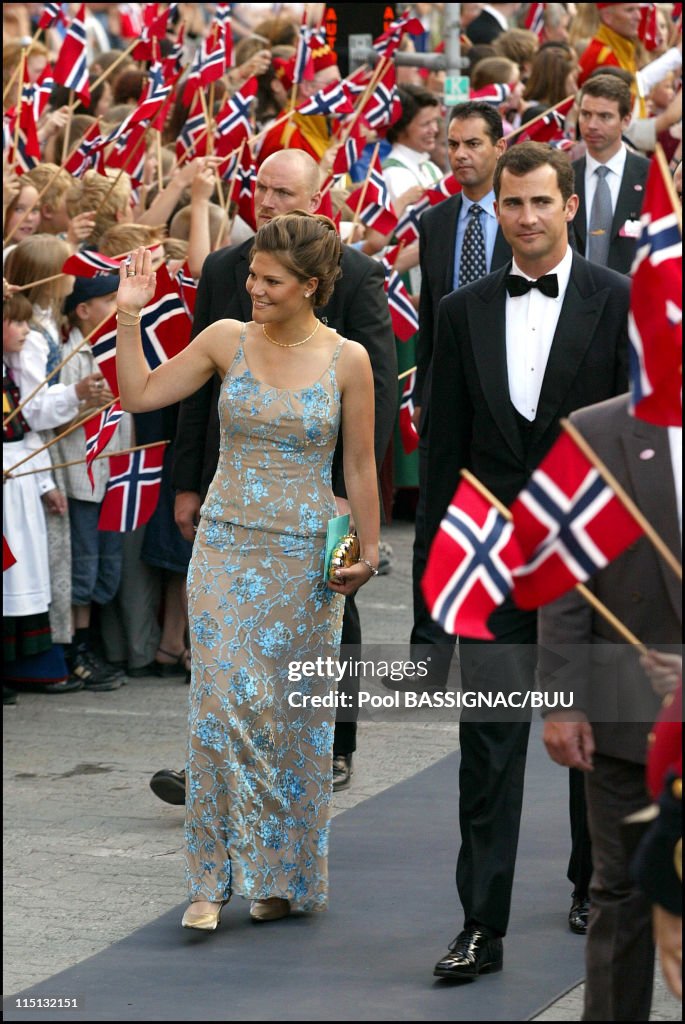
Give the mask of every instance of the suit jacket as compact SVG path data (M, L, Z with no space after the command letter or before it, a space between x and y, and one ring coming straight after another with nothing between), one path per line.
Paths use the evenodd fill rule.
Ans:
M629 281L619 274L590 263L574 253L570 276L543 381L537 415L526 451L509 394L506 355L505 318L506 280L511 264L445 297L440 304L432 373L428 430L427 539L433 537L457 486L461 467L469 468L504 504L510 504L559 435L559 420L574 410L626 391L627 379Z
M419 222L419 257L421 272L421 286L419 312L419 329L416 352L417 371L414 392L414 403L420 407L425 383L433 354L435 326L437 322L439 304L443 297L453 291L455 244L458 220L462 205L462 197L459 193L425 212ZM492 259L491 272L511 261L511 249L498 227Z
M649 161L643 157L628 151L619 193L613 217L607 267L623 274L629 274L635 254L636 239L621 236L620 232L627 220L639 220L644 199L644 191L649 168ZM585 195L585 183L586 161L584 156L573 163L575 175L575 188L580 200L579 207L573 222L577 251L585 256L587 243L587 209Z
M491 14L487 11L483 10L469 25L466 30L466 34L473 44L491 44L504 30L498 20Z
M341 335L364 345L369 355L374 377L375 399L375 427L374 445L377 468L382 464L394 424L397 405L397 361L394 337L383 285L384 274L381 264L349 247L343 246L342 278L337 282L330 302L316 313ZM218 411L218 399L221 382L216 375L194 395L184 400L180 405L172 482L175 489L194 491L204 496L215 474L218 460L220 433ZM230 318L246 322L252 320L252 304L246 289L252 238L240 245L220 250L207 256L199 282L193 328L193 336L218 319ZM342 445L339 437L333 464L333 491L338 496L346 496L342 471Z
M539 622L541 680L546 688L558 689L564 675L579 707L584 709L593 723L596 747L600 754L641 763L646 759L648 732L661 704L639 664L637 652L574 590L555 602L540 609ZM678 558L681 550L674 481L667 430L630 416L628 394L574 413L570 418ZM587 586L646 646L664 648L682 643L682 596L679 580L644 536L588 582ZM565 663L561 677L558 669L548 676L546 668L560 653Z

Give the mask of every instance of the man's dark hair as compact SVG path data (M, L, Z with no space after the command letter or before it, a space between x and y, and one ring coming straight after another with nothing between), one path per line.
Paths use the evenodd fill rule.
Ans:
M503 135L503 129L502 118L497 109L490 104L480 101L473 100L459 104L452 108L449 119L449 125L455 120L463 121L470 118L479 118L484 121L486 128L486 133L494 145Z
M398 87L397 91L399 95L402 107L402 113L399 119L387 130L386 137L390 143L394 144L416 115L423 109L427 107L439 107L440 103L435 94L424 88L407 84Z
M573 167L567 154L546 144L533 142L524 142L510 146L499 159L494 172L493 187L497 201L499 198L502 174L504 170L517 177L522 177L542 166L549 165L555 170L559 189L565 204L574 192L575 184Z
M589 77L580 90L579 105L582 104L582 100L585 95L600 98L617 102L619 115L623 118L631 114L632 108L632 99L629 85L617 75L609 75L605 73Z

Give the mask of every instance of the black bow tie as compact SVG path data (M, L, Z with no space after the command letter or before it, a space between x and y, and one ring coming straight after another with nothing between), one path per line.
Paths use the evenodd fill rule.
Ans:
M536 280L530 280L519 275L509 274L506 279L506 286L508 294L513 297L521 296L527 293L533 288L538 288L545 296L555 298L559 295L558 279L556 274L551 274L545 275Z

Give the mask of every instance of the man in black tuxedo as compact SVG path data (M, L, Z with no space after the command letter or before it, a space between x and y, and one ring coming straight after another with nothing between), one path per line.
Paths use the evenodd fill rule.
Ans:
M489 104L472 101L453 107L448 127L448 155L453 176L461 186L461 192L423 214L419 223L419 255L421 274L416 380L413 394L417 426L420 420L419 471L419 500L417 505L413 554L413 598L414 620L411 637L412 661L421 660L430 654L431 683L444 688L454 647L454 638L446 634L427 612L420 585L427 559L425 532L426 460L427 439L424 395L433 354L435 328L441 299L455 289L508 263L511 258L511 249L497 222L492 182L497 161L506 148L500 114ZM427 651L422 645L431 645Z
M373 370L375 393L375 453L377 468L382 464L393 428L397 403L397 362L395 344L385 292L383 266L353 248L343 246L342 278L337 282L330 303L315 312L320 318L343 336L359 342L367 349ZM173 484L176 490L175 519L184 537L192 540L199 518L200 505L215 474L219 451L218 399L221 382L216 374L201 390L181 403L175 446ZM271 154L258 169L255 191L255 215L258 228L280 214L299 209L314 214L320 205L319 169L314 159L302 150L290 149ZM252 239L241 244L214 252L205 261L198 288L193 327L193 336L218 319L231 318L246 322L252 319L252 303L246 290ZM356 747L356 722L347 720L336 723L334 743L334 789L344 788L350 782L352 755ZM183 803L185 779L182 773L165 769L153 776L152 787L159 797L173 803ZM346 598L341 643L348 645L361 645L361 629L354 597ZM341 442L339 438L333 462L332 487L342 509L346 504Z
M617 76L599 74L588 79L580 93L578 123L587 151L586 156L574 162L576 189L579 199L579 209L574 221L576 247L587 259L628 275L634 258L649 163L647 159L628 150L621 136L631 122L632 100L628 85Z
M509 29L508 19L513 17L521 8L522 3L494 3L492 4L484 4L480 14L467 26L466 35L473 44L490 44L501 34Z
M440 304L432 373L428 441L427 538L433 537L458 484L461 467L469 468L503 503L511 503L559 435L559 420L575 409L625 391L627 384L627 320L630 287L627 278L588 262L569 248L567 228L577 211L572 169L565 154L538 143L522 143L507 150L498 162L494 179L499 224L514 253L512 264L448 295ZM502 938L507 931L521 809L529 721L482 721L482 712L463 713L461 718L460 821L462 842L457 865L457 884L465 916L463 929L435 970L437 976L460 981L502 968ZM536 613L521 611L508 600L488 620L496 643L459 639L462 686L469 690L504 691L534 688Z

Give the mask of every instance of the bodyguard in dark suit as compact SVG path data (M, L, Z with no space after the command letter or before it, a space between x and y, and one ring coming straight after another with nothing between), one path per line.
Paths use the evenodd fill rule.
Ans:
M650 902L631 879L629 850L620 839L621 821L650 803L645 777L648 735L664 692L654 668L666 652L682 642L682 591L677 577L644 536L588 582L589 589L652 651L643 658L574 591L540 610L541 678L544 686L574 690L578 710L545 719L544 741L553 760L584 770L594 867L590 890L591 902L586 951L585 1021L642 1021L649 1020L654 960ZM630 417L628 394L575 413L570 419L642 511L676 557L681 558L681 428L663 428ZM552 669L546 673L546 659L552 659ZM677 685L677 672L666 688ZM555 667L565 663L563 674Z
M453 176L461 186L460 192L422 215L419 224L419 257L421 276L416 380L413 395L417 418L421 417L421 437L419 447L419 499L417 504L412 568L414 621L411 636L412 660L421 660L430 654L431 682L442 687L446 682L454 646L454 637L448 636L431 618L426 608L420 586L427 559L425 527L427 420L426 382L432 359L439 304L443 298L457 288L507 264L511 258L511 249L499 228L494 207L495 199L492 182L497 161L506 148L500 114L489 104L473 101L454 106L448 126L448 155Z
M480 13L467 27L466 34L473 44L490 44L500 35L509 29L508 18L513 16L521 7L521 3L496 3L492 4L484 4Z
M494 180L500 226L513 250L513 264L452 293L440 305L433 363L428 430L427 536L433 537L456 488L461 467L469 468L503 503L510 504L559 435L559 419L579 407L624 391L627 383L627 320L630 283L620 275L589 263L569 249L567 229L577 210L572 168L564 154L537 143L522 143L507 150L498 163ZM529 725L529 721L483 722L481 713L461 714L460 817L462 843L457 866L457 885L464 911L464 928L435 969L437 976L465 981L502 967L502 937L507 930L516 853ZM496 644L459 639L462 686L471 691L533 688L537 614L520 610L508 601L488 619Z
M576 189L579 199L579 209L574 221L576 247L587 259L628 275L634 258L649 162L643 157L628 151L622 139L622 132L630 125L632 102L629 86L614 75L599 75L589 78L580 93L578 126L587 149L586 156L574 162Z
M382 463L393 428L397 401L397 364L394 338L383 284L384 274L380 264L350 247L343 246L342 275L328 304L315 312L343 336L361 343L368 351L374 376L375 396L375 454L377 467ZM200 503L215 473L219 450L218 396L221 383L217 376L193 396L181 403L176 442L173 483L177 491L176 520L181 529L190 535L199 515ZM315 213L320 203L318 165L308 154L296 149L275 153L259 167L255 192L255 213L258 227L280 214L299 209ZM210 255L205 262L198 289L193 330L196 335L209 324L225 317L249 322L253 309L246 287L252 243L250 239L239 246L225 248ZM351 755L355 748L356 722L344 721L337 725L334 746L334 780L337 789L349 782ZM346 598L343 625L342 644L360 644L362 634L354 598ZM339 498L346 498L342 467L342 448L339 440L333 463L333 493ZM337 760L342 757L346 764L346 771Z

